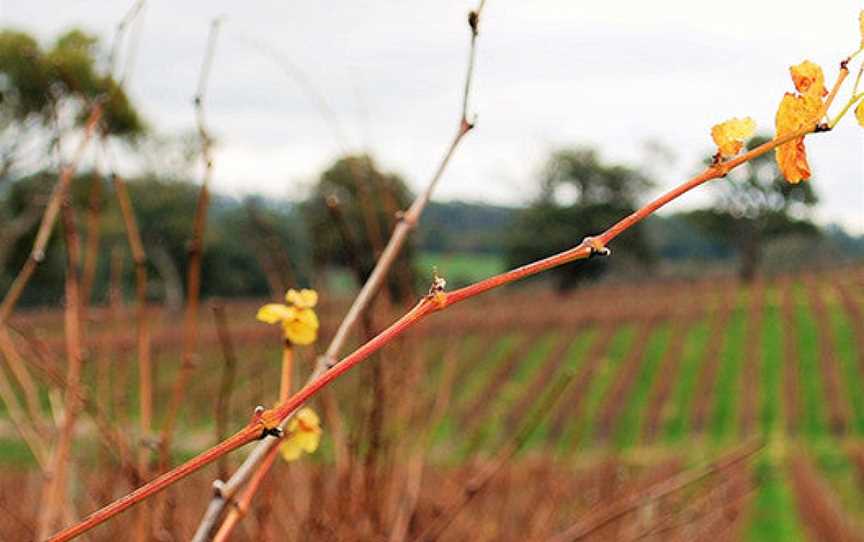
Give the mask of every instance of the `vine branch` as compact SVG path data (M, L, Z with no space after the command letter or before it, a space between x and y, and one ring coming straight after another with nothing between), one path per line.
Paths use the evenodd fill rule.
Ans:
M572 248L546 258L480 281L449 293L445 292L443 281L436 280L429 292L410 310L378 335L313 379L296 393L271 410L258 412L251 422L233 436L123 497L95 512L80 522L54 535L50 541L61 542L77 537L141 501L166 488L228 453L253 441L270 435L278 437L281 433L279 427L308 400L349 370L422 321L425 317L490 290L568 263L598 255L609 255L607 243L662 207L693 189L711 180L723 177L735 168L784 144L809 134L830 131L829 126L814 121L811 125L783 136L777 136L765 143L728 161L711 164L701 173L662 195L618 222L599 235L586 238ZM848 72L845 62L817 119L821 119L830 106ZM255 449L250 457L259 456L248 468L249 475L278 439L272 438ZM453 148L445 157L445 164ZM457 135L455 143L462 137Z

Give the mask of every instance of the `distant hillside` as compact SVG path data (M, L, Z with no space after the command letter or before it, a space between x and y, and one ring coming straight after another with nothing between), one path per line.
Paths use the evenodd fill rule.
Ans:
M504 237L518 209L510 207L461 202L431 202L422 216L417 234L417 244L420 251L439 252L498 253L503 252Z
M684 214L679 213L666 216L660 215L653 215L645 221L647 234L651 243L661 260L678 260L682 259L708 261L730 260L735 257L735 249L727 244L717 240L701 232L690 223Z
M417 243L421 254L420 267L427 270L433 264L454 274L454 269L475 268L485 273L501 269L505 256L504 242L520 208L458 201L444 202L432 202L424 213L417 231ZM738 255L734 247L699 230L686 217L687 213L677 213L669 215L654 215L646 221L646 231L660 263L678 266L685 262L691 266L736 266ZM803 268L818 262L810 262L814 247L811 240L792 237L765 244L764 271L771 273L786 270ZM852 236L833 224L820 229L822 237L817 245L820 260L841 262L857 261L864 258L864 236ZM496 257L483 262L468 260L458 255L470 255ZM442 259L443 255L450 255L448 259Z

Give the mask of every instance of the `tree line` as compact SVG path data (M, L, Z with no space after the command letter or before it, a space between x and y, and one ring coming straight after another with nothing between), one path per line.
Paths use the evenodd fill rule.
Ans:
M61 144L80 132L87 107L97 101L105 108L99 142L140 156L159 155L143 173L127 182L153 276L149 297L172 305L181 303L192 217L198 190L191 173L196 150L183 139L165 141L145 122L118 82L115 51L106 56L97 39L79 30L70 30L45 47L27 33L4 29L0 33L0 235L0 288L6 289L29 254L49 194L56 182ZM319 176L311 193L299 202L250 197L240 200L217 194L212 201L203 253L202 295L262 297L294 285L321 282L322 270L339 269L358 284L367 278L399 216L413 198L403 177L380 170L370 155L340 156ZM458 202L433 204L424 216L416 236L401 253L387 287L395 299L409 297L422 288L414 261L418 251L496 254L508 266L516 266L571 247L584 232L600 231L639 206L641 195L658 183L637 167L609 162L593 149L573 147L554 150L536 176L536 196L526 207L514 208ZM783 182L772 159L761 157L715 186L711 206L652 220L631 229L617 241L621 256L577 263L555 270L551 276L557 288L568 289L608 273L626 275L628 269L640 269L639 277L665 259L737 260L740 277L750 281L758 275L767 242L790 238L806 243L824 233L807 217L818 200L810 182L793 185ZM109 169L103 164L74 178L68 200L75 212L84 245L96 243L99 255L92 279L92 301L99 302L131 290L133 270ZM26 305L55 304L62 298L64 264L56 235L22 302ZM854 238L842 239L836 231L833 236L849 246L861 246ZM765 140L754 138L752 147Z

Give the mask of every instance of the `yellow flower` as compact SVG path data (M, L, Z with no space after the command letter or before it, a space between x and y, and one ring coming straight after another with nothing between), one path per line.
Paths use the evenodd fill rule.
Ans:
M295 318L283 321L283 328L286 338L296 345L308 345L314 343L317 338L317 333L319 326L319 322L316 313L311 309L295 309Z
M739 153L743 147L745 141L752 136L756 129L756 123L752 118L748 117L741 119L733 118L712 127L711 134L722 158L729 158L733 157Z
M322 432L318 415L310 408L304 407L288 422L287 431L280 448L280 453L283 459L289 462L299 459L303 452L311 454L318 448Z
M824 76L821 67L808 60L804 60L801 64L790 67L790 71L793 82L796 88L802 95L820 97L824 97L829 93L825 85Z
M859 124L864 128L864 100L861 100L855 110L855 114Z
M270 324L274 324L281 321L293 319L295 317L296 309L282 304L272 304L267 304L260 308L256 316L257 320Z
M288 303L298 308L304 309L305 308L312 308L316 306L318 299L318 294L315 290L309 289L303 289L299 291L293 289L289 289L285 296Z
M313 290L306 289L298 291L291 289L285 294L289 305L270 303L260 308L256 316L258 320L271 324L281 323L285 337L293 344L300 345L307 345L316 341L319 321L313 308L317 303L318 294Z

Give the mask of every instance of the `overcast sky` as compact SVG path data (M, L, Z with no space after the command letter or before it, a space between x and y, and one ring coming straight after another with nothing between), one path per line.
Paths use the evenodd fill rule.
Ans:
M673 0L605 2L488 0L481 27L472 110L478 114L477 129L465 139L435 196L515 204L528 202L535 192L535 173L550 150L563 145L592 144L608 159L648 167L664 190L696 171L700 158L711 151L710 126L731 116L752 116L763 130L773 130L774 112L784 92L792 89L787 67L808 58L824 66L827 80L833 80L839 60L858 44L857 16L862 0L807 2L800 0L725 0L716 3ZM292 1L266 2L150 0L143 14L129 91L152 125L167 133L188 130L194 125L191 105L211 17L225 15L207 98L208 122L219 141L214 177L217 189L233 194L261 193L283 197L296 197L340 152L369 150L383 167L403 174L415 189L423 185L433 171L456 126L467 53L468 31L464 20L476 1ZM864 133L851 116L832 134L808 138L809 155L822 204L817 215L824 222L840 222L864 233ZM82 26L110 42L114 27L132 2L112 0L0 0L0 22L34 32L46 40L67 27ZM644 150L648 141L672 148L677 159L670 166ZM706 202L703 193L675 207Z

